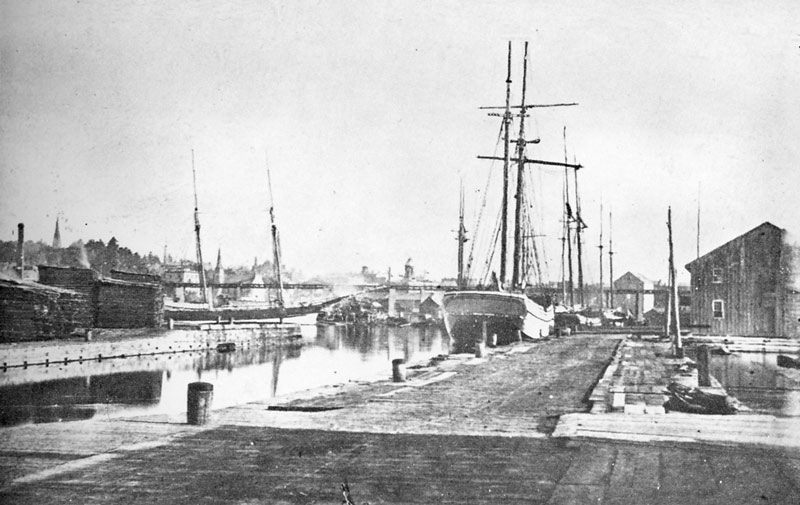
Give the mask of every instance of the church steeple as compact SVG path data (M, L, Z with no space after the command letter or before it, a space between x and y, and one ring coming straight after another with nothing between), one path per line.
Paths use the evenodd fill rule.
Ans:
M61 248L61 239L59 227L59 220L57 216L55 227L55 229L52 246L54 248Z
M219 248L218 251L217 261L215 269L215 281L218 283L224 283L224 269L222 264L221 253L221 248Z

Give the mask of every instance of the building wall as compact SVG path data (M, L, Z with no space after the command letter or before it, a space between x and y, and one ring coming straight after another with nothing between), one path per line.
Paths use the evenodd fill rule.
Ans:
M781 267L783 247L783 230L769 223L765 223L687 265L692 277L692 324L698 327L699 332L707 332L711 334L753 336L774 336L783 334L785 330L782 314L785 301L785 277ZM715 302L721 302L722 313L714 314Z

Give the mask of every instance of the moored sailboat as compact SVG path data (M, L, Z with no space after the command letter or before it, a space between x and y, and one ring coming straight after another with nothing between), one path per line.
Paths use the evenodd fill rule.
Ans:
M525 292L524 279L525 262L528 255L523 253L523 215L525 203L523 180L525 164L533 164L579 168L581 165L531 159L526 156L526 144L539 143L539 139L525 140L525 118L529 108L577 105L572 104L526 105L525 98L527 71L527 42L525 48L521 102L520 106L510 106L511 65L511 46L509 42L508 55L508 76L506 80L506 102L502 116L504 128L504 157L478 156L482 159L503 160L504 176L501 228L500 276L497 283L498 291L470 290L466 288L466 280L461 269L464 261L459 257L459 291L448 292L443 297L442 307L446 329L451 340L453 352L473 352L479 342L502 345L521 340L524 336L533 339L546 337L553 330L554 310L552 303L546 298L531 299ZM505 291L507 254L506 241L508 230L508 192L509 170L511 162L517 163L516 206L514 216L514 241L512 275L509 291ZM516 143L516 158L512 158L510 152L510 124L513 116L512 109L519 109L520 126L519 137ZM463 200L459 228L459 256L463 253Z
M183 321L253 321L276 320L282 323L284 319L317 314L320 310L343 299L348 296L335 296L312 303L306 303L295 306L286 306L284 295L284 286L282 270L282 258L279 233L275 217L274 200L272 192L271 177L268 166L267 173L270 202L270 229L272 241L273 273L274 281L263 289L275 289L275 299L269 303L248 303L240 305L233 304L215 307L207 296L208 286L203 265L196 183L196 175L194 165L194 151L192 151L192 166L195 204L194 213L196 248L202 303L188 303L177 304L166 302L164 308L164 316L166 320Z

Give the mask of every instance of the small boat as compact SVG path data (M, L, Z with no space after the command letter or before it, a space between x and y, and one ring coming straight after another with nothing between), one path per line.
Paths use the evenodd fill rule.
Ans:
M711 353L717 355L728 355L732 354L732 352L728 347L727 345L723 344L722 345L714 347L710 350Z
M236 350L236 344L233 342L225 342L227 343L222 343L218 344L216 348L217 352L223 353L232 352Z
M669 398L665 405L667 411L674 411L699 414L717 414L724 415L736 413L737 409L735 402L728 395L702 391L701 389L686 386L673 382L666 388L669 394Z
M784 368L795 368L800 369L800 359L795 358L785 355L779 354L777 357L777 366Z

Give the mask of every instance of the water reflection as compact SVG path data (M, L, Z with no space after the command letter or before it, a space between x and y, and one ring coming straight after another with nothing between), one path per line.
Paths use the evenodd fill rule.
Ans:
M91 404L115 403L132 405L157 403L161 397L162 383L162 373L145 371L81 377L32 383L19 384L0 388L0 425L4 426L32 422L36 423L69 420L89 419L98 411Z
M800 416L800 370L785 369L777 367L777 354L763 353L742 353L729 355L712 355L709 366L711 374L720 381L727 391L747 406L755 411L781 416Z
M411 361L419 361L448 352L448 340L437 327L404 327L327 326L309 330L300 345L279 345L269 342L232 352L219 353L214 350L188 353L73 363L67 365L8 370L0 375L0 426L32 422L48 422L86 419L98 416L128 416L146 414L179 414L186 410L186 391L188 383L200 380L214 384L214 408L222 408L251 401L262 400L306 389L353 380L366 380L389 377L391 373L391 359L402 358Z

